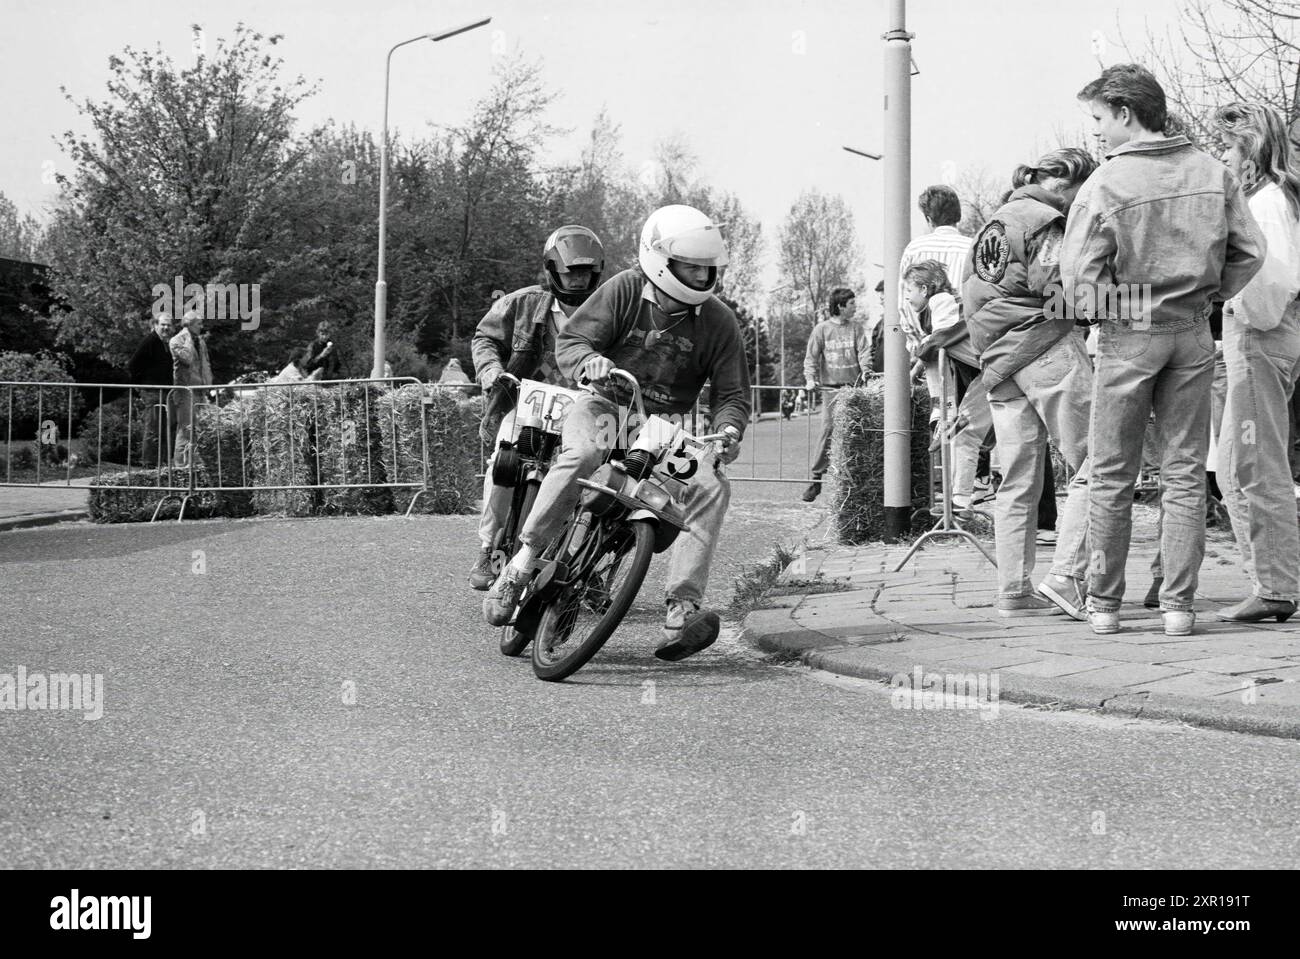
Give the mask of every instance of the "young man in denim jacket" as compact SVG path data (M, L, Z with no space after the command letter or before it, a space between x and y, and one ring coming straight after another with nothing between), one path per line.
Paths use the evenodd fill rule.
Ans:
M1079 315L1100 323L1091 425L1088 614L1094 633L1117 633L1131 532L1133 489L1140 467L1145 426L1153 407L1162 439L1163 579L1160 598L1166 635L1188 635L1194 622L1193 603L1205 541L1206 462L1215 350L1209 323L1211 300L1236 296L1262 265L1265 245L1237 180L1222 163L1195 149L1184 135L1166 136L1166 96L1152 74L1137 64L1111 66L1078 94L1096 119L1106 161L1079 192L1069 215L1061 254L1063 297Z

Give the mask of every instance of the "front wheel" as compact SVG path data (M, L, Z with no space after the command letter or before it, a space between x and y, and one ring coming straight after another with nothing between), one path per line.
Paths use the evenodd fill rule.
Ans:
M620 623L638 594L654 554L655 532L652 522L639 520L629 524L621 521L600 529L601 541L593 548L594 561L586 567L586 575L578 576L548 604L542 616L533 645L533 671L538 678L549 681L563 680L581 668L605 643Z

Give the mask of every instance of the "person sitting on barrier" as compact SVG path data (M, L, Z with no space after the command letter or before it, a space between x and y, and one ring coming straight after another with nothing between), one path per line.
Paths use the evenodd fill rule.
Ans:
M870 338L864 324L854 322L857 304L854 291L842 287L832 290L829 300L829 318L815 326L809 337L804 364L804 374L810 397L815 395L812 391L821 391L824 398L822 431L811 467L811 485L803 492L803 502L813 502L821 492L822 477L829 464L833 427L833 416L842 387L853 385L870 371Z
M607 379L612 368L627 370L641 383L647 413L688 414L707 381L713 429L731 435L713 469L702 470L691 480L683 518L689 529L674 542L666 587L666 611L663 640L654 652L658 658L674 662L712 645L720 629L717 613L701 609L711 562L731 493L722 466L735 460L751 412L750 383L742 338L735 313L712 294L728 255L719 228L702 212L684 205L669 205L654 212L643 227L639 249L639 270L625 270L606 283L575 313L556 341L556 360L563 375L589 380L598 392L577 399L564 422L561 451L543 481L522 534L522 547L506 566L483 603L484 619L498 627L511 621L535 559L545 551L574 510L582 490L576 481L590 476L608 455L609 425L620 422L616 401L626 397Z
M297 365L305 379L330 381L342 378L341 363L335 343L332 338L332 329L329 320L323 320L317 324L315 337L303 351Z
M183 387L212 386L213 378L206 341L203 335L203 318L201 312L190 310L185 313L182 330L170 339L169 348L173 361L173 383L176 388L171 391L168 402L171 428L171 442L177 466L187 466L191 437L191 419L196 390Z
M1066 612L1079 617L1083 599L1079 589L1087 568L1087 460L1093 372L1084 344L1085 332L1066 311L1053 309L1050 303L1060 303L1060 251L1070 204L1084 182L1097 168L1096 160L1085 150L1069 147L1045 154L1035 166L1020 165L1013 175L1014 192L976 236L963 290L967 325L981 363L997 438L997 449L1003 477L994 509L998 580L997 611L1005 617ZM1037 544L1030 518L1040 505L1048 438L1056 445L1074 476L1069 489L1052 575L1035 591L1032 581Z
M496 298L475 331L471 346L477 380L488 399L480 428L481 439L493 447L485 472L483 509L478 531L481 549L469 575L469 584L476 590L488 590L496 576L492 568L493 545L510 509L511 490L492 483L493 469L500 444L510 439L513 424L507 415L518 398L510 391L493 389L504 371L519 378L538 380L554 385L573 386L558 370L554 354L556 337L576 309L590 297L600 283L605 263L603 244L590 229L570 224L554 231L543 246L543 264L547 278L547 289L535 284Z

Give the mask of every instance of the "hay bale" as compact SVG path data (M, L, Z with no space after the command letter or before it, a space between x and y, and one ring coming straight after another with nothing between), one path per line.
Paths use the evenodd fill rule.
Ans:
M416 506L417 513L475 513L482 489L481 474L484 451L477 428L483 411L483 397L463 398L460 391L408 384L398 389L386 391L379 399L379 422L383 443L383 462L390 482L421 482L424 478L423 453L421 442L421 410L424 403L424 432L429 461L427 491L420 496ZM393 489L394 507L400 512L405 511L416 491L407 489Z
M837 406L833 429L832 464L839 488L832 524L841 543L853 545L882 540L884 536L884 377L871 377L863 387L845 391ZM928 422L931 399L924 385L919 383L912 388L911 495L913 510L927 508L930 497L930 464Z
M375 384L351 384L346 386L322 388L317 397L315 428L312 438L312 466L320 484L382 484L388 482L384 461L384 448L379 420L379 400L386 390ZM316 511L326 515L352 514L377 515L393 512L392 490L380 486L367 488L342 488L319 490Z
M89 487L88 510L90 519L97 523L120 523L149 522L161 499L169 495L182 496L187 488L188 476L187 471L159 469L137 469L103 474L94 480ZM191 500L186 509L186 518L205 518L213 515L214 499L211 493ZM176 499L164 504L158 518L175 518L179 514L180 500ZM205 483L206 477L196 471L196 486Z
M207 482L198 485L210 485L222 487L236 487L253 485L245 431L245 411L240 404L230 404L224 407L201 405L195 406L193 449ZM252 515L255 509L251 492L236 490L211 493L212 515L239 517Z
M293 388L258 389L250 396L227 407L238 407L246 442L246 455L253 486L306 486L315 482L315 470L308 465L320 387L305 386ZM255 513L297 516L311 515L316 497L313 490L264 490L251 493Z

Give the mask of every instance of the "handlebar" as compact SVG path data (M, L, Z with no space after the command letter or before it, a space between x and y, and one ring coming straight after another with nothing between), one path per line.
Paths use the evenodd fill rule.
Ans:
M630 386L633 396L633 403L636 411L643 422L646 418L641 387L635 376L625 370L615 367L610 370L606 378L617 378L622 380ZM585 388L591 389L591 382L584 374L579 381L579 385Z

